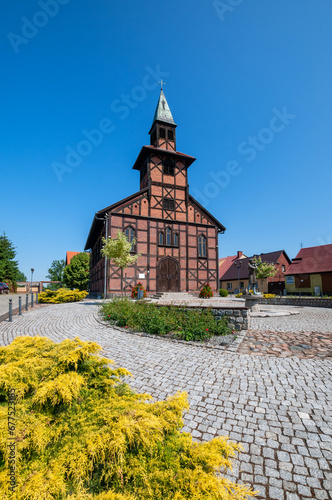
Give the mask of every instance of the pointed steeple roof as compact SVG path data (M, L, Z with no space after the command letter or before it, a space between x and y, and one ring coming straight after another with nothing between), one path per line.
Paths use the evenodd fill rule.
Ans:
M175 124L173 117L165 96L162 88L161 90L159 100L156 109L153 121L153 123L157 120L172 124L176 125Z

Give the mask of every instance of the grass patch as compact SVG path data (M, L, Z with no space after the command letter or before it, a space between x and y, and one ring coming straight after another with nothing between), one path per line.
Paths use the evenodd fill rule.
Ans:
M227 325L227 319L221 319L216 321L210 309L189 309L172 306L159 306L155 304L133 302L125 298L123 299L116 299L106 304L101 307L102 318L118 326L157 335L171 335L179 339L190 341L202 341L207 340L215 335L226 335L231 333L231 329Z

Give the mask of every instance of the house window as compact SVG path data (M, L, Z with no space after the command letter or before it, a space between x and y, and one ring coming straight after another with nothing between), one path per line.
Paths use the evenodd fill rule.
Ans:
M164 245L164 234L165 233L161 232L159 234L159 245Z
M174 246L178 246L179 242L178 234L176 232L174 235Z
M240 288L244 288L244 282L240 282Z
M304 275L304 274L302 275L296 275L295 278L295 287L298 288L310 288L311 286L310 279L310 275L308 274Z
M163 202L163 206L164 210L169 210L173 211L175 207L175 204L174 199L168 198L164 198Z
M286 269L285 270L285 265L282 265L282 272L284 273Z
M172 130L168 130L168 140L169 140L173 141L174 139L174 131Z
M232 283L227 283L227 290L232 290Z
M131 250L129 251L134 252L135 250L135 246L133 242L133 241L135 237L135 233L133 228L131 227L129 227L125 229L125 235L129 242L130 243L132 243Z
M206 240L205 236L201 235L198 239L198 256L201 257L206 257Z
M168 228L166 230L166 244L167 246L171 246L171 230L172 229Z
M165 139L166 137L166 130L164 128L160 128L160 138Z

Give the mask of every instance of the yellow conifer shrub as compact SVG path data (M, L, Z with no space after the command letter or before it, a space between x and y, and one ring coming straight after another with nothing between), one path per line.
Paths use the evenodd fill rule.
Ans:
M130 373L123 368L115 368L112 361L98 355L101 349L95 342L83 342L77 338L56 344L44 337L18 337L9 346L0 348L0 499L5 500L232 500L244 500L253 496L253 492L246 486L233 483L216 473L231 468L231 460L240 446L221 436L205 443L194 443L190 434L181 432L183 411L188 409L187 393L178 393L161 402L155 401L148 394L136 394L122 379ZM14 493L9 491L8 480L9 460L7 415L9 390L14 390L16 395L16 488Z
M74 302L79 301L83 299L88 295L88 291L80 291L77 289L73 290L69 290L62 288L55 291L51 290L47 290L39 294L38 299L39 303L61 303Z

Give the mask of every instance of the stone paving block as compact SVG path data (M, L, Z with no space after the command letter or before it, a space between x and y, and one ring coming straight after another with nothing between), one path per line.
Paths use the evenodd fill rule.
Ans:
M191 431L195 440L208 440L217 435L231 435L232 439L244 444L244 452L239 454L240 462L235 462L235 477L239 477L239 466L243 467L242 475L252 485L260 485L266 489L262 494L263 498L289 500L313 500L313 491L319 500L326 500L325 492L331 487L330 468L328 461L332 460L332 412L327 402L332 400L331 388L332 384L330 360L321 358L301 359L295 356L288 358L281 357L281 352L252 354L241 354L241 347L251 332L244 335L244 340L233 351L209 349L205 347L183 343L172 342L164 339L130 334L103 324L98 316L98 307L93 300L80 303L46 306L14 318L12 325L7 322L0 323L0 345L7 345L18 335L39 333L57 341L78 336L83 340L91 340L100 344L104 349L103 355L115 361L116 365L126 367L135 376L127 381L136 391L151 393L155 399L164 399L178 390L187 390L191 405L190 410L184 416L184 430ZM293 325L308 324L315 318L312 324L323 325L332 324L332 311L321 311L318 316L310 310L304 310ZM287 342L315 341L315 334L305 333L301 326L302 333L289 333ZM269 329L262 331L260 335L278 342L275 332ZM268 322L272 318L263 318Z

